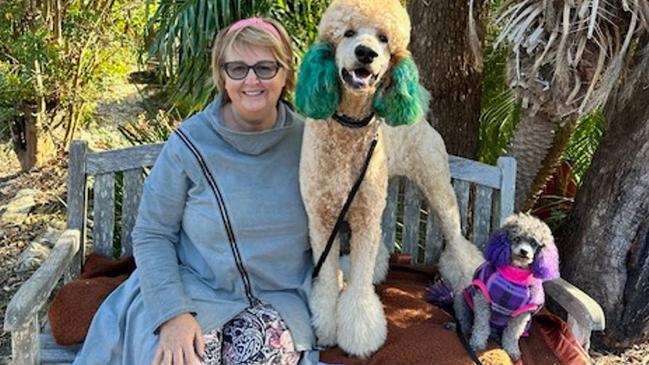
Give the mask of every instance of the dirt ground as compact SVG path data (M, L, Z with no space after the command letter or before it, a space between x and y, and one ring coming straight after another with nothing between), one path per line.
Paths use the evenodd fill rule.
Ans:
M0 156L1 163L0 168L0 211L15 195L18 190L25 188L36 189L40 191L36 198L37 204L24 222L13 222L0 225L0 259L2 263L0 267L0 322L4 324L4 316L7 304L22 283L31 275L33 271L21 272L15 272L16 260L23 249L28 246L31 241L46 231L48 227L63 229L65 225L65 188L67 175L66 170L67 155L62 154L46 167L27 173L17 173L18 169L17 162L13 163L6 155ZM10 352L10 336L3 331L0 335L0 364L7 364ZM9 170L1 170L8 167L16 167Z

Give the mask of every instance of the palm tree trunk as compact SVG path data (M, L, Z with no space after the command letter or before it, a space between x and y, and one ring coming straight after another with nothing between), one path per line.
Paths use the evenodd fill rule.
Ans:
M554 133L554 138L551 146L542 162L540 169L536 173L528 194L525 198L525 201L520 210L525 211L531 210L538 199L548 181L562 160L564 153L577 126L577 120L573 120L565 121L563 126L559 127Z
M594 342L612 348L627 347L633 343L646 338L649 330L649 228L649 146L649 90L646 86L649 82L649 77L634 83L628 102L622 101L622 97L609 101L606 109L608 124L600 145L593 157L592 164L577 195L574 207L560 234L559 246L562 254L562 276L579 286L596 299L604 309L607 325L605 333L596 337ZM649 61L643 66L645 75L649 74Z
M509 149L508 154L516 158L517 162L516 191L516 205L520 210L524 205L527 198L532 190L532 185L544 165L548 153L553 145L555 133L555 122L551 119L549 115L540 110L533 116L528 109L524 109L522 120L520 121L514 134L513 141Z
M23 116L19 119L14 121L13 132L13 146L21 167L22 171L28 171L33 167L41 164L54 157L56 150L50 134L44 130L44 122L47 116L43 78L44 73L40 62L36 60L32 63L33 87L36 96L32 99L23 101L21 109Z
M432 97L428 121L442 136L449 153L475 159L478 149L479 123L482 74L482 60L472 51L469 33L469 1L432 0L430 1L408 1L408 11L413 25L410 49L419 68L423 85L431 92ZM484 37L485 0L473 0L478 40L479 44Z

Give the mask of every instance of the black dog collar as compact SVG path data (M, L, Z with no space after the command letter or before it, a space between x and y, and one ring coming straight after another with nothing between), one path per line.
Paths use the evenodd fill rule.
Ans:
M342 114L338 114L333 114L333 118L342 125L351 128L359 128L367 126L374 117L374 113L369 114L368 116L362 119L358 119Z

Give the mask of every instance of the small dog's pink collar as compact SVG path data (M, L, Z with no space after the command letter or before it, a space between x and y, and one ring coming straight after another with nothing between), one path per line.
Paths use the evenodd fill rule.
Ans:
M529 269L524 269L520 268L510 265L506 266L498 267L497 270L504 278L511 282L522 285L530 285L534 283L534 279L532 271Z

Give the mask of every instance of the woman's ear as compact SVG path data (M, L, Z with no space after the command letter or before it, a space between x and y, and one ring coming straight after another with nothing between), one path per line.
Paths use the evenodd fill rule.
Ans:
M296 86L295 99L297 108L305 115L314 119L326 119L333 115L340 101L340 87L335 58L334 50L332 46L325 42L319 41L312 45L304 56L299 71Z
M387 89L382 89L378 90L373 103L376 114L384 118L385 122L389 125L394 126L414 124L426 116L430 99L430 94L419 82L419 75L417 67L410 55L400 60L393 66L390 74Z

